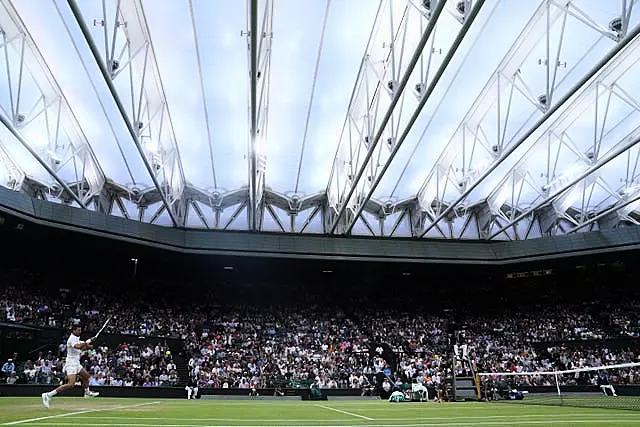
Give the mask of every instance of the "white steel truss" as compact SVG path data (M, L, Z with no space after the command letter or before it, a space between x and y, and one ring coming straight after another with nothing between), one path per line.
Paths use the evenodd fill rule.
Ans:
M91 147L57 82L24 24L9 0L1 0L0 5L0 52L4 65L0 71L0 75L6 82L6 90L0 98L0 107L3 123L11 135L4 138L2 159L10 173L10 182L16 184L23 180L27 172L20 169L14 160L19 151L14 149L14 156L10 154L11 148L8 144L13 137L43 168L28 171L43 182L48 182L47 192L52 198L75 203L81 207L85 207L102 193L105 182L105 176ZM73 192L68 184L73 184Z
M602 211L607 212L615 207L620 219L632 221L630 206L637 195L639 173L637 169L640 153L636 145L640 140L640 102L630 93L637 93L638 86L634 78L640 70L640 38L636 37L607 66L543 135L539 138L537 143L517 162L488 198L491 214L502 216L507 221L490 233L491 220L487 224L488 238L492 238L509 229L515 234L514 225L524 218L537 212L542 233L550 233L563 222L571 227L564 232L576 231L602 218ZM591 139L577 139L576 134L587 126L593 129ZM546 156L547 162L539 162L540 156ZM521 200L527 193L531 194L528 200Z
M117 0L115 4L115 12L110 15L106 0L102 0L102 15L93 20L94 26L103 30L97 32L103 37L102 52L95 42L75 0L67 0L100 68L109 89L156 188L167 212L175 226L184 226L184 203L179 203L185 184L184 174L173 126L149 30L141 0ZM121 99L121 95L128 98L130 102L127 106Z
M26 177L26 174L18 163L13 159L11 155L5 147L3 142L0 140L0 167L2 167L0 177L2 185L12 190L17 191L21 190Z
M414 125L423 108L448 66L451 60L484 4L484 0L475 0L477 1L464 3L464 13L461 13L460 19L462 25L437 70L431 75L426 75L423 81L417 84L416 88L419 92L419 101L402 131L398 128L395 129L396 133L392 137L395 142L388 156L383 161L379 155L376 168L372 168L375 174L368 176L369 185L363 187L363 199L355 202L355 213L346 226L346 233L350 232L360 217L370 229L365 219L359 215L364 211L366 203L373 197L374 192L401 146ZM427 55L431 63L431 57L435 52L430 48ZM402 104L398 116L402 115ZM399 116L397 121L403 121Z
M248 53L250 69L249 76L250 98L249 103L250 107L249 116L250 131L248 149L249 192L248 213L247 218L250 230L260 230L263 216L263 196L265 188L265 179L267 162L266 158L269 100L269 90L273 13L273 0L250 0L250 7L248 11Z
M249 97L248 102L247 187L231 190L202 190L186 182L158 65L141 0L94 0L93 7L67 0L149 175L129 170L133 183L117 183L105 176L97 158L54 77L10 0L0 0L0 54L5 64L0 71L0 185L40 199L63 202L130 219L165 225L167 215L174 226L214 229L242 229L296 233L347 233L389 237L406 236L457 239L523 239L640 224L640 105L639 86L634 82L640 57L636 0L609 0L606 4L584 0L539 0L541 4L476 99L414 197L403 200L376 200L374 193L440 79L451 67L450 62L486 0L381 0L355 82L326 191L310 195L285 195L265 187L267 130L274 0L247 0L247 44ZM206 114L205 84L200 84ZM500 2L489 0L483 10Z
M364 202L364 195L379 175L383 161L397 146L400 133L408 124L412 114L403 114L405 103L410 112L414 112L433 76L432 70L436 24L446 7L452 7L451 13L462 21L471 10L470 1L460 2L460 9L456 9L454 2L438 1L429 1L418 4L412 1L395 2L383 0L380 4L354 86L326 191L331 209L327 218L329 232L344 232L353 224L354 214ZM415 88L406 90L410 80L415 82ZM366 172L366 177L360 185L360 180Z
M621 1L621 16L612 21L602 23L603 17L589 14L579 7L579 1L557 2L553 0L544 0L464 118L419 191L417 198L422 209L423 229L419 236L424 236L455 210L462 214L467 208L465 202L474 189L523 143L577 91L604 63L597 64L585 75L583 71L600 58L593 54L594 49L608 40L614 45L625 37L634 2ZM594 42L583 44L583 49L566 52L563 48L564 39L570 33L590 34ZM581 75L577 84L571 85Z

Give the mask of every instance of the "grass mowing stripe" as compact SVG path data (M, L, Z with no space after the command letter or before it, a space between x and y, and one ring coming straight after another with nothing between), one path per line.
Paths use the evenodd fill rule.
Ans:
M106 411L123 409L127 409L144 406L153 405L161 402L157 401L155 402L150 402L138 404L130 405L124 405L110 408L106 408L86 410L72 412L61 414L28 419L8 422L7 422L2 425L16 425L36 422L49 419L53 419L67 417L77 415Z
M288 426L278 425L253 424L243 425L217 425L195 424L160 424L159 427L412 427L461 426L471 426L480 425L484 426L499 425L554 425L552 424L566 425L567 420L563 420L551 419L552 420L528 421L512 421L457 423L430 423L408 424L367 424L345 425L292 425ZM580 423L619 425L628 424L640 424L640 420L608 419L610 420L578 420L570 421L571 424ZM108 423L106 424L92 424L92 427L130 427L153 426L153 424L127 423L120 423L114 424ZM68 423L38 423L33 425L40 426L68 426Z
M257 418L253 419L247 418L201 418L149 417L75 417L75 419L92 420L120 420L143 421L160 421L164 420L175 421L197 421L201 422L218 421L226 421L242 423L255 423L259 422L276 423L301 423L305 422L310 423L319 423L323 422L332 423L347 423L351 420L353 423L353 418L345 419L337 419L327 418L319 419L303 418L293 419L271 418ZM414 421L418 418L408 418L401 421ZM389 421L396 421L394 420L386 420Z
M337 412L351 416L356 417L370 421L374 421L374 419L369 417L346 411L334 408L324 405L318 404L314 404L315 407L317 407Z
M73 419L100 420L119 420L142 421L157 421L166 420L170 421L205 422L209 422L214 421L247 423L256 422L289 423L292 422L345 422L354 421L351 419L294 419L260 418L251 419L243 418L205 418L147 417L99 416L80 416ZM371 421L383 422L432 420L434 421L488 419L512 419L541 418L548 418L550 414L514 414L512 415L495 415L473 416L422 417L402 418L377 418ZM555 413L551 416L555 418L575 417L582 418L610 418L612 414L564 413L566 414ZM615 417L631 417L636 418L639 414L633 413L620 414L615 414Z

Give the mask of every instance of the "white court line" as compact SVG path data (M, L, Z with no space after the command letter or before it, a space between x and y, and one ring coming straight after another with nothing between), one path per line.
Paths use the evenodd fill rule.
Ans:
M326 418L314 420L309 418L295 419L269 418L258 418L254 419L248 418L200 418L148 417L92 417L74 417L75 419L86 420L118 420L141 421L160 421L164 420L177 421L196 421L200 422L219 421L232 421L242 423L255 423L259 422L268 423L301 423L305 422L312 423L317 423L325 421L329 423L348 423L349 421L354 422L353 418L345 419L336 419ZM414 421L418 418L408 418L403 421ZM384 421L396 421L388 419Z
M323 405L319 404L314 404L315 407L319 407L325 409L337 412L351 416L356 417L370 421L374 421L374 419L365 416L350 412Z
M193 418L139 417L107 416L79 416L74 419L99 420L118 420L141 421L158 421L162 420L181 421L209 422L213 421L232 422L272 422L276 423L295 422L345 422L354 421L351 419L267 419L221 418ZM490 419L505 419L548 418L549 414L515 414L513 415L473 416L452 416L399 418L378 418L374 421L383 422L410 421L432 420L436 421L459 420ZM609 418L612 414L565 413L567 414L553 414L553 418L576 417L580 418L591 417L601 418L604 417ZM639 415L630 413L626 414L615 414L616 417L636 417Z
M457 423L430 423L408 424L367 424L345 425L300 425L284 426L281 424L273 425L257 424L243 425L203 425L197 424L193 425L185 424L158 424L159 427L424 427L451 426L474 426L479 425L483 426L500 425L512 425L516 423L520 425L551 425L553 424L566 425L568 420L561 420L550 420L528 421L520 421L514 420L508 421ZM570 420L572 424L582 423L599 424L614 424L618 425L627 424L640 424L640 420L608 419L610 420ZM153 426L153 424L127 423L109 423L107 424L91 424L92 427L130 427ZM68 426L68 423L37 423L36 426Z
M41 417L22 420L7 422L1 425L15 425L27 423L35 422L43 420L60 418L65 417L76 415L106 411L114 410L127 409L144 406L158 404L161 402L157 401L155 402L149 402L140 404L130 405L125 405L108 408L104 408L87 410L78 411L48 416Z

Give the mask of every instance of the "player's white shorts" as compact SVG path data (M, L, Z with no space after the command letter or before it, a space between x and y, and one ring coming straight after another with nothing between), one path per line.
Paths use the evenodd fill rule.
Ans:
M83 368L83 366L79 363L75 363L71 362L73 363L65 363L65 365L63 369L63 372L67 375L75 375L79 373Z

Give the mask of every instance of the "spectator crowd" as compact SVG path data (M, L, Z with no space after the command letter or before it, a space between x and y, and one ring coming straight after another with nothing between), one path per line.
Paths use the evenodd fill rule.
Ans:
M96 331L108 316L115 316L105 332L122 336L117 345L101 345L85 355L83 363L92 376L92 385L168 386L185 383L189 376L200 388L307 387L313 384L321 388L352 388L367 393L376 388L386 388L416 383L439 386L452 374L471 376L479 372L539 372L639 362L640 310L633 300L615 303L538 305L525 307L506 306L496 310L409 310L372 303L363 297L356 306L348 299L333 305L317 300L305 300L304 304L260 306L253 304L222 304L204 292L189 302L182 291L179 298L150 290L129 290L125 297L96 282L76 290L59 287L20 286L5 277L4 285L0 289L0 321L60 328L80 321L88 331ZM5 361L0 371L0 378L9 383L20 381L43 384L60 383L65 349L63 345L54 350L41 353L30 359L16 355ZM629 369L614 373L613 381L618 384L640 383L640 369ZM519 380L524 385L546 385L549 376L521 376ZM562 376L562 382L568 384L584 381L580 376ZM180 345L170 347L165 341L170 338L177 339Z
M171 352L166 345L159 343L152 345L139 345L135 343L123 343L112 348L105 346L99 346L88 352L81 360L85 369L91 374L90 385L97 386L109 385L114 386L173 386L178 384L177 368L172 358ZM36 358L23 361L18 360L18 354L14 354L0 369L0 377L10 384L23 383L61 385L64 381L64 375L63 370L66 347L62 344L58 351L39 352Z

